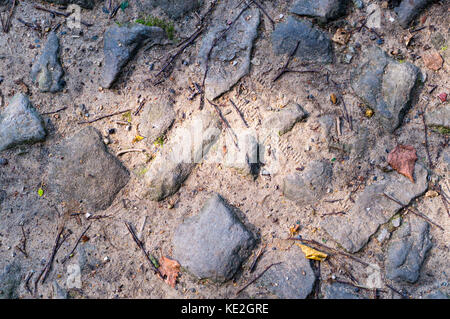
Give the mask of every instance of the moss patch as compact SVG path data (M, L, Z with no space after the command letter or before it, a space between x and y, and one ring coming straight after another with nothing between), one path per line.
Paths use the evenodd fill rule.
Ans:
M151 16L147 16L149 17L143 18L138 19L134 22L148 26L156 26L161 28L165 31L167 35L170 40L173 40L175 32L174 25L172 22L168 22L164 20Z

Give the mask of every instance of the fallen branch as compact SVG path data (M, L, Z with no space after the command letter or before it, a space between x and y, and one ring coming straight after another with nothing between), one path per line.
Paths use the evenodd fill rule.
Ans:
M82 233L79 237L75 244L75 245L71 251L61 262L63 264L70 258L72 257L76 249L83 237L89 229L91 226L92 225L88 225L88 226Z
M130 110L132 109L128 109L126 110L120 111L110 114L106 114L108 115L101 116L92 120L79 122L76 124L87 124L91 123L107 118L117 115L123 114L124 113L132 111Z
M242 113L237 106L233 101L231 98L229 100L232 105L240 117L246 127L249 128L249 126L246 121Z
M147 150L143 149L125 149L127 150L123 150L116 153L116 156L119 156L129 152L144 152Z
M67 109L67 107L63 107L59 109L54 111L49 112L41 113L41 115L49 115L61 112L62 111Z
M72 13L66 13L49 9L42 7L38 5L35 5L34 8L38 10L43 11L56 15L62 16L66 18L70 17ZM87 27L90 27L94 25L89 23L88 23L82 20L79 22Z
M254 270L259 259L263 253L267 245L268 244L264 244L259 251L256 256L250 267L249 271L251 274Z
M241 288L236 292L236 296L238 295L249 286L257 280L267 271L273 266L277 265L282 263L283 262L279 262L271 264L264 269L264 270L253 279L244 286Z

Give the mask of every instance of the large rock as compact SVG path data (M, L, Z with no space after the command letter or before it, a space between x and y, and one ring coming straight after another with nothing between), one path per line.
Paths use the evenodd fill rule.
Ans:
M205 94L206 98L212 100L226 92L244 76L249 73L252 47L257 34L257 30L260 22L260 14L258 9L247 9L219 41L215 40L220 37L228 26L222 19L213 20L213 24L203 39L201 47L198 54L198 60L204 73L208 67L208 72L205 81ZM210 51L214 44L214 48Z
M174 19L177 19L181 17L185 14L193 10L198 8L201 2L200 0L155 0L153 5L162 8L165 13L170 17Z
M329 37L327 33L313 26L312 23L305 19L299 20L293 17L288 17L287 21L282 23L278 24L272 34L272 48L276 55L285 54L291 54L299 41L298 48L294 55L299 58L302 62L325 63L329 63L333 61L332 49L332 45Z
M289 199L294 201L300 205L312 204L317 201L326 193L327 187L331 184L332 174L332 166L330 162L323 160L317 160L310 163L302 173L295 173L286 177L285 177L282 188L284 196Z
M176 229L173 239L174 252L174 257L181 265L181 266L200 279L210 279L217 282L224 282L232 278L242 263L250 254L255 242L253 235L248 231L233 211L218 194L214 194L205 204L198 215L189 218Z
M164 135L169 128L173 123L175 119L175 113L173 107L173 102L166 98L161 97L156 100L152 100L147 103L146 104L142 113L139 128L142 133L146 138L146 140L150 145L154 143L155 140Z
M442 106L438 106L435 110L431 111L427 111L425 115L426 124L432 128L442 133L450 134L450 105L448 104Z
M69 202L76 201L80 203L88 209L94 211L106 209L112 202L116 195L127 183L129 179L129 174L119 160L108 152L100 134L97 130L92 127L86 127L73 136L66 139L52 151L53 156L50 162L48 177L48 184L53 197L57 200Z
M345 13L346 5L347 4L345 0L295 0L291 8L290 12L302 16L307 16L316 18L320 21L324 23L335 19L340 17Z
M432 245L429 233L429 224L422 219L409 217L409 222L404 222L400 228L395 232L388 248L385 262L386 276L389 279L397 281L406 281L410 283L415 283L419 277L421 267L428 251L432 246Z
M399 23L403 28L407 28L410 23L428 4L432 2L432 0L403 0L398 7L394 9L398 16Z
M295 124L305 118L306 118L307 114L301 107L301 106L295 103L291 103L280 111L274 112L266 117L264 121L262 126L263 134L275 133L281 136L292 129Z
M150 164L150 167L144 177L146 195L152 200L161 200L177 192L183 183L193 170L197 163L201 162L203 158L208 152L210 148L217 140L221 132L220 127L220 122L217 116L205 111L203 111L184 126L178 128L174 131L172 136L168 143L163 145L162 150Z
M37 84L41 92L57 92L62 90L64 86L64 82L62 79L64 72L60 63L59 58L60 45L59 40L55 32L51 32L48 36L45 46L41 55L33 65L31 73L32 81Z
M364 298L354 290L358 288L356 288L349 285L340 283L338 282L334 282L332 283L328 283L323 286L322 285L322 290L324 297L324 299L364 299Z
M31 104L28 98L24 94L18 93L12 99L9 104L0 115L0 151L25 143L30 144L44 140L46 136L46 132L43 123L42 119L36 110Z
M5 266L3 270L0 274L0 299L14 299L18 298L18 289L20 286L22 275L21 268L19 264L14 262Z
M275 262L281 262L281 264L275 265L265 272L261 278L257 282L258 285L264 287L279 299L305 299L312 291L316 279L313 271L311 267L310 262L298 246L293 246L287 251L278 250L270 252Z
M60 5L64 5L75 4L87 9L91 9L95 6L96 0L43 0L50 3L54 3Z
M140 24L135 24L131 26L112 26L104 33L104 60L102 72L102 79L101 84L103 88L110 88L119 75L123 68L136 54L140 47L147 41L152 41L155 43L161 43L166 36L166 34L164 30L158 27L151 27Z
M378 230L379 226L385 223L403 207L409 204L411 200L423 194L427 189L427 171L423 166L416 164L414 173L415 183L412 183L408 178L395 172L389 174L385 174L384 179L367 186L359 196L354 205L344 216L328 216L324 218L321 223L321 228L327 232L330 236L346 250L352 253L357 252L366 245L372 235ZM383 192L404 204L400 205L384 196Z
M389 57L379 47L370 47L367 51L363 53L364 58L360 65L352 74L352 87L355 93L367 104L375 111L374 118L379 121L383 128L389 132L393 131L401 125L404 117L411 105L411 100L413 92L416 86L419 70L417 67L410 63L400 63Z

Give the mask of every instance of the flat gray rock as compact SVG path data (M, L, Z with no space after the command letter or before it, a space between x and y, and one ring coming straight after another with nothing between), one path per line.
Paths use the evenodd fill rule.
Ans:
M6 265L0 274L0 299L18 299L18 290L20 286L21 282L22 276L21 268L19 264L15 262Z
M278 55L285 54L290 55L299 41L299 45L294 55L299 58L302 62L323 63L331 63L333 58L331 41L328 34L320 29L314 27L312 23L305 19L299 19L289 16L286 22L277 24L275 29L272 34L272 46L274 53Z
M199 7L202 1L198 0L154 0L154 6L160 7L169 17L173 19L177 19L181 17L187 13Z
M158 27L151 27L140 24L134 24L130 26L112 26L104 33L104 60L102 74L101 86L104 88L110 88L119 75L123 68L136 54L140 47L147 41L152 41L155 43L161 43L166 36L166 34L164 30Z
M51 158L49 166L48 181L49 188L52 195L56 200L68 202L73 201L79 202L88 209L94 211L103 210L109 207L118 192L126 185L129 180L129 173L117 158L108 152L100 134L94 127L86 127L73 136L67 138L52 150L53 157Z
M144 175L145 190L144 193L152 200L159 201L177 192L197 164L203 160L210 148L217 140L221 132L220 127L220 122L218 117L204 110L184 125L174 130L169 141L162 146L162 150L150 164L148 171Z
M301 106L295 103L291 103L279 111L273 113L267 116L263 122L262 128L263 130L263 134L275 133L281 136L282 135L291 130L296 123L306 118L308 114L303 110Z
M100 2L96 0L45 0L43 1L60 5L64 5L75 4L80 6L86 9L92 9L95 5L96 2Z
M37 84L41 92L50 92L54 93L62 90L64 86L64 82L62 78L64 74L59 58L60 48L59 40L55 32L51 32L48 36L47 41L41 54L38 59L34 62L31 73L31 76L33 83Z
M257 31L260 21L260 16L259 9L252 9L248 8L218 42L215 40L223 34L224 30L228 27L222 18L213 20L213 24L204 37L198 55L198 59L203 73L208 66L208 72L205 81L205 95L207 99L212 100L226 92L250 71L250 61L253 42L257 35ZM212 50L214 42L217 42ZM234 17L229 19L233 21Z
M353 207L344 216L329 216L322 218L321 227L325 231L348 252L355 253L364 247L372 235L376 233L379 227L383 224L387 222L404 206L408 204L413 199L423 194L427 189L427 171L423 166L416 164L414 173L415 183L412 183L409 179L395 171L385 175L383 180L380 180L366 187L362 193L360 193ZM404 204L402 206L384 196L383 192Z
M400 24L403 28L407 28L410 23L428 4L432 2L432 0L402 0L399 6L394 9L397 15Z
M139 129L146 138L147 144L152 145L155 141L155 140L164 135L169 128L173 123L175 119L175 113L173 107L173 102L165 98L161 97L156 100L152 100L146 103L142 112L140 119Z
M388 247L385 264L386 273L386 277L391 280L400 281L405 281L411 283L415 283L418 279L420 274L420 270L427 253L432 246L429 231L429 224L425 221L416 217L412 218L410 216L409 222L405 222L394 234Z
M346 0L295 0L289 12L302 16L307 16L316 18L320 21L324 23L338 18L345 14L346 4Z
M258 173L259 163L258 153L259 151L259 146L257 136L251 133L244 133L238 135L238 140L239 150L234 145L227 147L227 152L224 159L223 164L226 167L235 169L243 175L255 175ZM222 153L222 148L217 151Z
M386 131L392 132L402 124L404 116L410 107L412 95L417 83L419 68L408 62L400 63L389 57L379 48L374 46L367 49L367 51L362 53L363 60L357 69L352 72L352 87L355 93L369 106L375 111L374 117Z
M231 207L229 207L220 195L214 194L205 204L198 214L185 220L176 230L173 239L174 257L188 272L201 279L210 279L216 282L224 282L231 279L244 261L250 254L255 242L253 235L249 232L238 218Z
M0 115L0 151L22 144L31 144L45 140L46 134L42 119L36 110L31 104L27 96L18 92L11 100L9 104Z
M311 293L316 279L313 271L310 265L310 261L306 257L299 247L294 245L288 251L276 250L269 253L276 256L272 259L276 262L281 262L281 264L275 265L265 272L261 278L255 283L265 288L279 299L304 299Z
M349 285L343 284L338 282L334 282L332 283L328 283L323 286L322 285L322 290L324 298L325 299L365 299L356 291L355 290L356 288Z
M449 131L450 133L450 105L448 104L444 104L446 105L438 106L435 110L431 111L427 111L425 115L426 124L432 128L442 132L447 131L447 135Z
M283 182L282 190L285 197L301 205L305 205L312 204L319 200L326 192L328 186L331 185L332 173L332 167L331 163L324 160L317 160L310 163L302 173L295 173L286 177Z

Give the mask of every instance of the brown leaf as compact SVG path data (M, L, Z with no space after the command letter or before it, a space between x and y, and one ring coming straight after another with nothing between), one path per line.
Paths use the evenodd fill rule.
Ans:
M399 173L407 177L414 183L414 179L413 176L415 163L417 159L416 151L414 147L407 145L397 145L388 155L388 161L389 165Z
M167 283L174 288L175 286L176 280L179 274L180 270L180 265L177 261L173 260L170 259L163 256L160 260L160 268L161 273L164 277L165 282Z
M442 66L444 61L443 60L440 54L435 50L431 50L426 52L425 52L422 57L424 63L426 67L430 69L435 71L439 70Z

